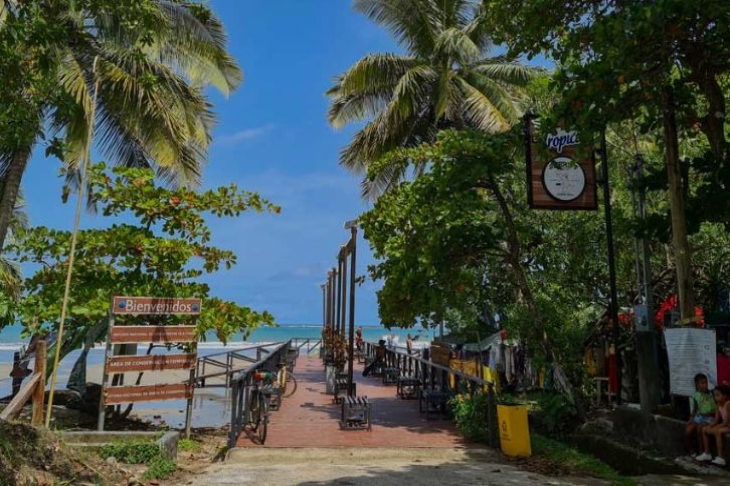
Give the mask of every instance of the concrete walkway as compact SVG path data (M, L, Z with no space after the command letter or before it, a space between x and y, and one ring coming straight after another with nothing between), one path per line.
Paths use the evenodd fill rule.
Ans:
M194 482L195 486L231 485L285 486L403 486L412 484L420 486L491 486L504 485L527 486L549 485L562 486L600 486L609 484L590 478L552 478L520 470L513 466L502 464L498 453L487 450L463 448L314 448L310 449L296 448L233 449L224 465L212 466L206 474L196 477Z

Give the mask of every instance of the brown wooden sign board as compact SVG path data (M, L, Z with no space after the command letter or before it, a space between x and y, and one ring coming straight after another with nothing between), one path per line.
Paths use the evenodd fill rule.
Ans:
M170 355L125 356L110 357L107 363L107 372L111 374L131 372L158 371L177 370L188 370L194 368L196 364L196 354L172 354Z
M193 342L197 341L195 330L195 326L179 326L112 326L110 333L110 343L115 344L138 343L180 343Z
M139 297L115 296L113 299L111 311L113 314L122 315L200 315L202 304L202 300L198 298L173 298Z
M597 198L595 160L591 149L587 155L580 153L578 137L575 131L567 132L561 129L554 133L541 137L537 133L532 119L528 119L526 132L528 151L527 175L528 179L528 203L531 208L538 209L567 210L597 210Z
M193 387L189 384L183 383L181 384L173 384L142 386L110 387L104 389L104 401L105 405L110 405L153 401L176 400L185 400L192 399L193 393Z

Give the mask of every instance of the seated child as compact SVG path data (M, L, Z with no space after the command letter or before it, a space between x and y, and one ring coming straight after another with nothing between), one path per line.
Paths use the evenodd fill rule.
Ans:
M704 462L712 461L712 465L725 466L723 435L730 432L730 388L726 385L720 385L714 389L714 396L717 406L717 410L714 419L707 425L701 427L700 431L703 440L704 452L695 458L699 461ZM710 436L714 436L716 441L717 454L713 461L710 451Z
M700 373L694 376L694 382L696 391L690 398L690 417L686 425L685 434L687 451L691 456L696 456L695 439L697 439L697 445L702 447L702 438L698 433L701 427L709 425L716 413L716 407L713 393L709 391L708 379L705 374Z

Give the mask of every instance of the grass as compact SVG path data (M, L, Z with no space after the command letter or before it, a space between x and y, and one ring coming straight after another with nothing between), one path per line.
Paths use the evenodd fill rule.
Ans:
M178 450L184 452L191 452L196 453L201 451L202 447L201 443L191 439L185 438L181 438L178 443Z
M531 434L532 451L534 455L546 457L550 460L564 465L577 473L586 475L611 482L615 486L637 486L635 480L630 477L623 476L618 473L609 466L598 459L590 455L584 454L566 444L545 437L537 434Z

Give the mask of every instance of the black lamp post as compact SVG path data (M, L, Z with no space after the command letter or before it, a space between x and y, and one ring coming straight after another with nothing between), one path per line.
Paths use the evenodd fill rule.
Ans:
M345 222L344 229L350 229L351 233L351 237L345 247L350 257L350 276L349 315L349 334L348 351L349 355L348 370L348 396L355 395L353 382L354 340L355 318L355 296L356 274L356 253L357 231L358 220ZM344 320L344 311L343 313L343 322Z

